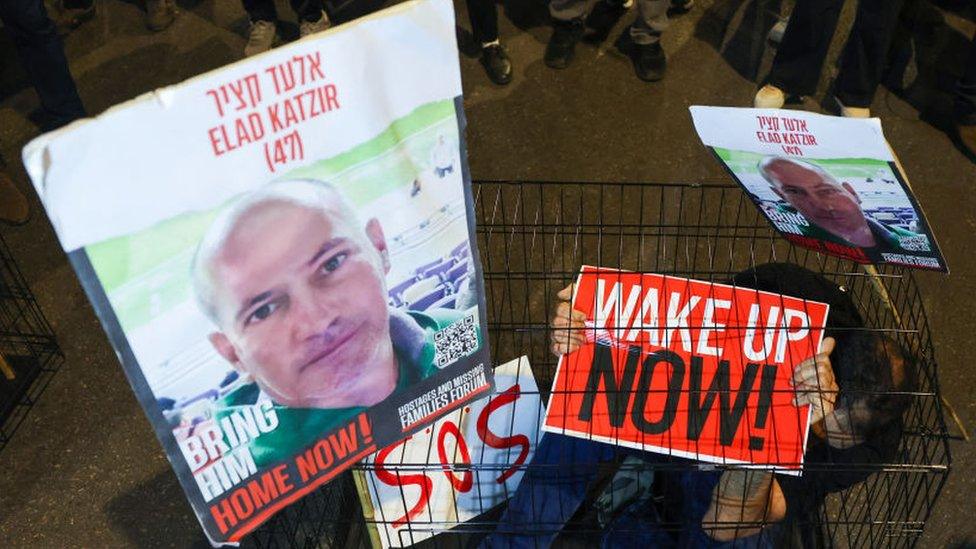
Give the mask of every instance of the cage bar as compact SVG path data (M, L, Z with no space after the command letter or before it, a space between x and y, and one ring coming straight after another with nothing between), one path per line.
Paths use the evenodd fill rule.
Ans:
M915 363L917 378L896 452L884 463L845 463L846 472L863 473L866 479L844 490L827 495L823 504L799 522L818 545L845 547L913 547L917 543L947 477L950 461L947 431L940 402L936 360L922 302L912 271L890 266L874 269L793 246L770 227L739 187L724 183L613 183L518 181L477 181L475 185L478 242L484 269L491 349L495 365L527 354L544 401L548 400L558 360L549 352L550 322L558 291L574 279L582 264L726 283L742 270L772 262L793 263L817 273L847 289L865 322L865 329L897 341ZM303 503L280 515L249 539L258 546L294 545L328 547L369 546L371 529L393 519L378 515L363 517L349 478L325 486L314 497L328 503ZM495 529L501 509L496 508L464 524L433 521L424 512L402 525L403 540L409 544L411 533L438 533L418 547L467 547ZM579 464L601 472L589 495L596 496L618 471L741 470L742 466L677 463L644 463L620 458ZM601 532L590 497L568 525L535 523L535 532L560 532L556 546L589 546L599 541ZM442 472L440 464L406 463L399 466L401 473ZM663 529L675 532L687 526L679 521L661 520ZM650 505L665 506L655 487ZM498 465L472 463L474 470L490 470Z
M44 316L2 237L0 237L0 451L2 451L63 362L64 358L51 327Z

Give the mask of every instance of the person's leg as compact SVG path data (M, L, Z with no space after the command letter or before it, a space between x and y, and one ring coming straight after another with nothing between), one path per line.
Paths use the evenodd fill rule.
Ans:
M667 12L671 4L670 0L638 0L638 16L628 30L630 39L635 47L635 51L631 54L637 76L646 81L656 81L663 78L666 65L666 60L663 50L660 45L661 34L665 31L668 25L668 19Z
M476 43L482 46L488 43L494 42L498 40L498 11L494 0L466 0L473 35Z
M248 57L268 51L279 41L276 27L277 15L273 0L242 0L242 6L247 13L250 21L250 25L247 44L244 49L244 55Z
M39 96L43 108L50 117L52 127L59 127L79 118L85 117L86 113L69 70L61 40L54 23L48 16L42 0L2 0L0 4L0 19L11 36L26 71Z
M490 79L497 84L505 85L511 81L512 73L512 67L511 62L506 52L500 43L498 32L498 11L494 0L466 0L473 33L475 41L482 49L481 61Z
M652 501L638 501L627 505L625 509L607 525L601 537L600 546L605 549L613 549L629 547L653 548L674 546L675 541L667 530Z
M516 491L499 521L495 532L488 536L481 544L481 548L523 548L548 547L562 528L574 514L583 501L590 483L597 475L600 464L613 460L617 453L614 446L569 436L545 433L538 444L533 457Z
M589 2L586 0L552 0L549 4L549 11L552 18L556 21L565 22L573 20L581 20L587 12Z
M680 546L716 549L771 549L778 546L782 516L772 516L765 510L757 516L750 516L744 511L740 513L732 513L733 519L713 514L713 499L719 496L731 499L735 505L740 505L745 496L741 496L740 492L722 485L723 473L716 471L704 471L689 468L674 473L676 480L673 486L680 491L683 518L688 522L682 529ZM759 523L764 524L758 532L746 533L727 541L718 541L707 531L704 523L714 526L720 524L727 525L726 530L740 522L743 530L750 531L758 529L753 525ZM756 471L750 471L748 478L765 479L772 476ZM762 509L768 508L763 497ZM726 493L716 494L716 490L720 492L724 489Z
M299 23L299 33L300 37L304 37L313 34L324 31L331 27L331 22L324 9L324 5L322 0L291 0L291 6L295 12Z
M644 45L658 43L662 34L667 28L669 23L667 13L671 0L637 0L638 15L629 29L630 36L635 44Z
M969 50L967 63L964 72L957 85L956 92L956 114L961 124L970 125L976 125L976 35L973 36Z
M574 56L576 45L582 36L584 27L583 21L589 2L585 0L551 0L549 7L550 14L553 20L554 30L545 50L544 63L551 68L566 68L571 62Z
M276 9L273 0L242 0L242 5L252 23L260 21L271 22L275 22L277 19Z
M843 0L798 0L791 15L790 20L773 61L767 83L783 91L787 94L808 95L814 93L825 58L839 18Z
M966 68L956 87L956 111L961 117L969 119L969 124L976 124L976 35L974 35L972 41L969 46L969 57L966 63Z
M840 60L840 69L835 86L837 98L844 107L869 108L876 90L881 80L893 34L898 22L899 13L902 5L902 0L859 0L856 17L849 37Z
M291 6L300 22L305 21L312 22L321 20L323 10L323 5L322 0L290 0Z
M955 114L956 130L960 142L972 160L976 162L976 36L974 36L969 49L967 64L963 75L957 85L955 107Z

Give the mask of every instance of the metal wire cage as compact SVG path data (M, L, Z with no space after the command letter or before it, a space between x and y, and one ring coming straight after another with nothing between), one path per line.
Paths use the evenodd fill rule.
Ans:
M544 403L549 396L558 361L550 349L550 320L557 302L556 293L574 279L582 264L726 283L736 273L766 263L789 263L806 268L845 288L864 320L864 330L895 340L914 363L916 380L901 419L896 447L879 459L820 465L821 474L849 473L860 480L839 491L817 493L819 505L806 510L764 543L795 546L915 546L947 477L950 460L947 432L940 403L937 367L922 303L911 271L891 267L867 268L793 246L774 232L739 187L727 184L585 183L512 181L475 183L478 236L486 286L491 349L495 365L527 354ZM649 544L663 539L695 546L681 533L689 528L687 517L675 516L674 492L667 485L679 486L674 475L714 475L748 470L736 465L701 466L692 460L644 461L624 452L576 459L572 471L585 471L584 502L566 513L567 522L549 522L541 516L528 518L523 534L561 546L593 546L600 543L608 528L595 503L598 498L616 499L614 475L629 472L646 498L640 505L612 507L656 516L656 527L668 538L648 538L645 522L614 523L616 545ZM391 525L392 517L358 511L356 492L347 479L325 487L338 504L307 509L316 523L355 525L342 537L287 537L301 521L290 511L271 526L286 545L347 546L370 545L371 531ZM402 532L397 543L409 546L413 533L424 539L418 546L469 547L496 530L504 504L462 523L433 519L423 512L396 525ZM523 465L522 486L558 475L568 484L578 481L566 469L530 462ZM403 463L398 466L403 473L443 473L442 463ZM455 465L453 471L497 469L497 464L480 463L474 455L467 466ZM774 524L764 519L730 526L769 532ZM557 507L563 504L557 499L535 503L534 510ZM261 531L250 540L274 546ZM373 466L361 463L359 473L372 473Z
M51 328L41 311L22 274L15 263L4 240L0 237L0 451L4 448L54 374L65 360Z

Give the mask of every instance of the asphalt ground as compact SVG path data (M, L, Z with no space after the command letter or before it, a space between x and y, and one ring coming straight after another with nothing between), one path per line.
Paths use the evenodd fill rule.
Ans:
M588 181L722 181L727 176L696 138L687 107L693 104L749 106L756 88L755 75L770 61L763 35L773 18L751 8L735 9L740 2L699 0L692 12L676 17L662 41L670 62L666 79L653 85L637 80L628 59L613 49L613 42L633 15L626 15L603 44L581 44L575 64L563 71L545 68L541 58L550 32L544 3L537 0L510 0L500 16L501 38L515 63L515 80L507 88L490 84L475 56L463 2L457 2L470 167L474 178ZM0 456L0 547L202 546L206 544L165 457L133 395L112 350L34 195L35 214L27 226L0 229L56 332L68 360ZM919 273L917 277L939 363L942 392L971 436L976 422L975 372L967 350L976 321L972 297L976 282L972 252L976 227L976 165L955 146L945 129L950 120L951 86L960 71L973 29L972 14L919 2L911 13L917 63L898 73L897 85L879 90L872 109L906 170L952 270L952 274ZM235 0L181 0L181 15L172 27L156 35L145 29L141 2L99 0L99 16L65 38L66 51L83 100L92 114L152 89L175 83L240 58L247 19ZM957 546L976 539L972 494L976 492L976 450L951 423L953 469L925 529L920 547ZM17 184L29 189L18 151L39 132L36 114L39 105L5 35L0 32L0 152ZM823 93L795 108L820 111ZM291 17L285 2L278 1L283 20ZM286 35L298 33L293 23L284 27ZM820 90L830 85L829 66Z

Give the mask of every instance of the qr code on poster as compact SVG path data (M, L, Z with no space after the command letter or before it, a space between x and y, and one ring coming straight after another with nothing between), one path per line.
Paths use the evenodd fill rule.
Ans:
M929 241L926 235L920 234L909 237L899 238L899 244L903 249L907 251L926 252L931 251Z
M474 314L469 314L462 319L453 323L445 328L434 333L435 353L435 362L438 368L444 368L478 349L478 333Z

